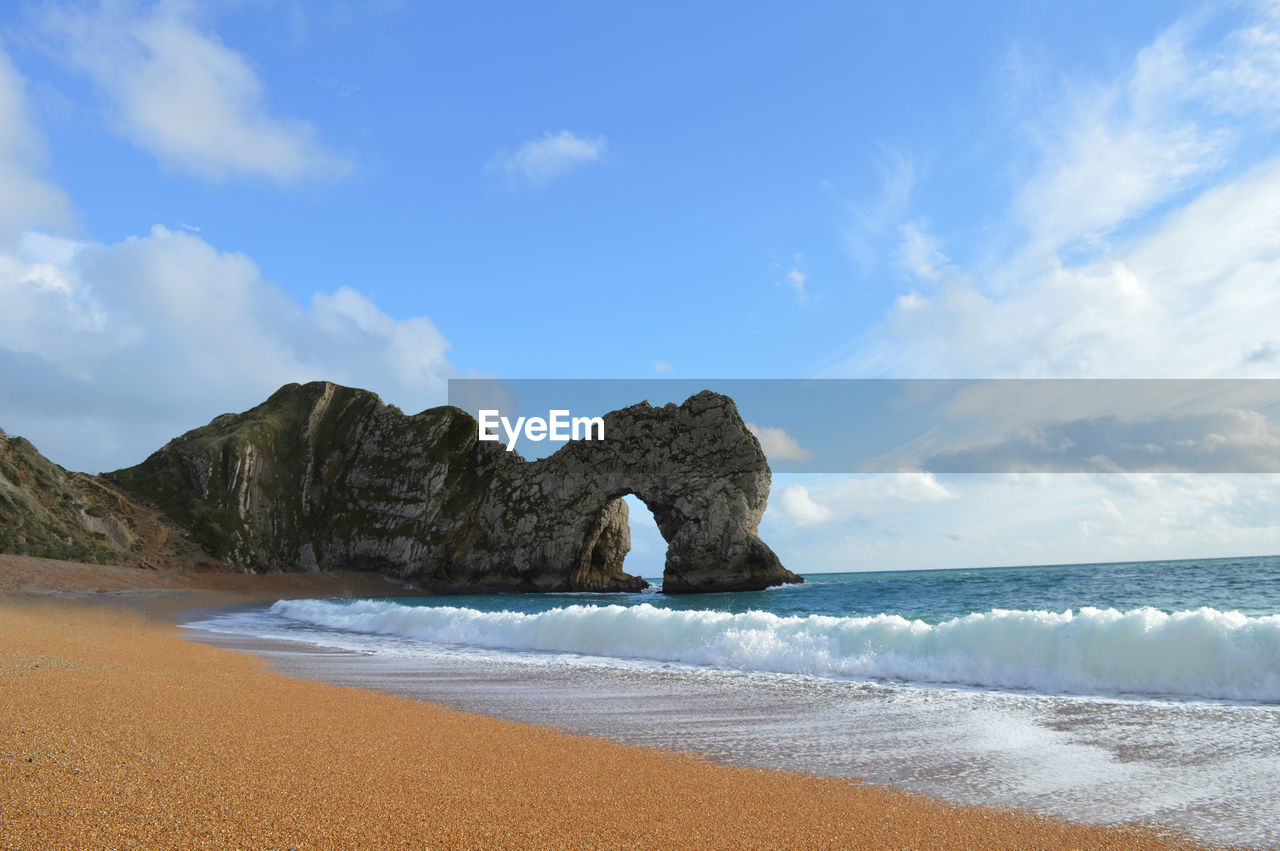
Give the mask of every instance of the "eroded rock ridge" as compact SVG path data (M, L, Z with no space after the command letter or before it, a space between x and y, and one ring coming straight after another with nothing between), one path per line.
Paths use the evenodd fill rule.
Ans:
M747 590L800 581L756 535L770 487L770 470L757 440L746 428L731 399L705 390L681 404L655 408L645 402L605 415L605 440L571 442L547 458L529 462L497 443L478 441L476 421L460 409L440 406L409 417L370 392L321 382L283 387L263 404L242 414L227 414L174 440L139 465L109 474L110 480L160 506L214 556L242 569L257 571L379 570L437 592L640 590L647 583L622 569L631 541L624 495L634 493L649 506L668 545L662 590L672 593Z

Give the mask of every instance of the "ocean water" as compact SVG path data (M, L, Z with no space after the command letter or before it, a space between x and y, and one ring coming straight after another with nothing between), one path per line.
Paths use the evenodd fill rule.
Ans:
M469 709L644 744L695 750L713 759L872 779L965 802L1017 806L1095 822L1150 821L1211 841L1280 846L1280 557L809 576L806 583L754 593L665 597L661 593L467 596L352 600L296 600L217 613L188 624L216 642L252 641L291 673L388 690Z

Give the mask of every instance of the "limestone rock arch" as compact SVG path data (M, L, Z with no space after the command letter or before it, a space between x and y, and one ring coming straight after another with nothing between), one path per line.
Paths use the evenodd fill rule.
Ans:
M766 458L728 397L705 391L681 403L656 408L642 403L605 415L605 440L572 442L548 458L529 462L497 443L477 441L477 421L458 408L440 407L409 416L367 391L319 382L287 385L262 404L241 414L226 414L173 440L138 466L108 474L119 485L160 507L215 557L248 571L378 570L438 593L517 591L638 591L646 583L622 570L631 543L624 494L634 493L649 506L668 544L663 590L669 592L752 590L799 580L756 535L771 483Z
M758 441L745 426L731 398L705 390L678 406L673 404L658 408L642 403L605 415L605 440L571 442L549 458L526 464L526 473L541 482L568 485L563 494L574 504L563 507L597 517L582 539L577 578L582 585L607 585L611 578L623 582L621 541L629 541L624 495L634 494L648 506L668 546L662 590L668 593L751 590L802 580L783 566L770 548L758 536L758 526L767 504L772 475Z

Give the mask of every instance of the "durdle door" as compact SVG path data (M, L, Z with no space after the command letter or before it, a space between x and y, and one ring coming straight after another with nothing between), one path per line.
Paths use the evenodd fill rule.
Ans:
M367 391L320 382L283 387L262 404L242 414L226 414L170 442L141 464L106 475L112 482L160 506L214 557L246 571L378 570L436 592L556 591L635 591L647 584L621 569L631 545L625 495L634 494L649 506L668 545L662 590L671 593L753 590L800 581L756 534L772 480L765 456L728 397L705 390L677 406L634 405L605 415L604 440L572 441L547 458L530 462L496 442L479 441L476 420L459 408L439 407L409 416Z

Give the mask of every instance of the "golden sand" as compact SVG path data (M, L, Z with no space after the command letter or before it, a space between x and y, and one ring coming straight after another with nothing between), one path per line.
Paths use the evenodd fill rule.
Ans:
M92 601L31 592L79 578L78 586L199 588L200 577L158 577L152 572L47 563L44 580L21 572L40 574L43 560L0 558L0 656L0 848L137 847L369 848L540 847L1145 848L1187 847L1150 831L1075 825L1022 813L961 806L854 781L713 764L686 754L633 747L443 708L434 704L280 676L256 657L185 641L164 614L176 607L225 603L231 590L257 595L307 592L303 578L219 576L211 583L223 593L171 591L161 595L97 594ZM314 594L362 593L367 578L312 578Z

